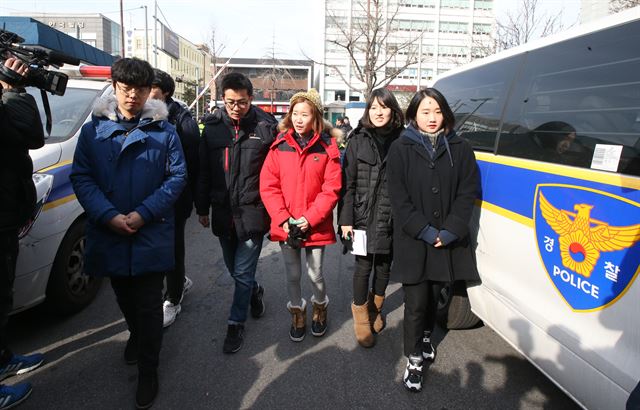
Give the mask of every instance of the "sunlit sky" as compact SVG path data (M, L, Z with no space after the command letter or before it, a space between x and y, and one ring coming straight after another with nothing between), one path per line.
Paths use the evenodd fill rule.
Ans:
M211 0L207 1L185 0L158 0L158 18L181 36L195 43L207 42L212 28L216 29L217 37L225 47L222 55L229 56L235 52L235 57L263 57L269 55L273 49L278 58L304 58L304 54L314 57L319 48L323 25L321 19L322 0ZM59 0L0 0L0 16L20 12L61 13L100 13L119 23L120 19L120 0L65 1ZM143 6L147 6L149 28L153 27L154 0L123 0L125 28L144 28L145 13ZM554 15L562 12L564 25L569 26L579 19L580 0L537 0L543 14ZM520 2L516 0L496 0L495 5L498 16L515 9Z

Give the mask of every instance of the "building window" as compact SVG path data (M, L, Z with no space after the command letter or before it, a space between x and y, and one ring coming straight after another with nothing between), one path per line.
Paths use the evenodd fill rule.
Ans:
M435 8L436 4L436 0L400 0L398 4L402 7L423 8Z
M492 10L493 8L493 1L491 0L476 0L474 3L474 9L479 10Z
M442 21L440 23L440 27L439 31L442 33L454 33L463 34L468 32L468 24L464 22L458 22Z
M391 24L391 31L415 31L434 32L434 21L404 20L394 20Z
M444 8L458 8L462 9L469 8L469 0L441 0L441 7Z
M473 27L473 34L483 35L484 34L490 34L491 32L491 25L489 24L474 24Z
M441 57L467 57L467 48L460 46L440 46L437 54Z

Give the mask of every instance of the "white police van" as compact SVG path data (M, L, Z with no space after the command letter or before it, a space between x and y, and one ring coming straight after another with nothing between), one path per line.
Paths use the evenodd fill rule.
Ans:
M52 129L42 148L29 151L34 165L34 178L38 194L38 206L33 218L20 232L21 239L14 286L14 313L32 307L46 300L52 309L60 313L71 313L80 310L93 300L100 286L101 279L86 275L83 270L84 233L85 215L73 192L69 178L73 156L81 126L90 119L92 107L97 98L112 92L109 80L111 67L80 66L74 73L64 70L70 76L64 96L48 96L52 114ZM29 87L39 105L42 122L46 120L41 98L37 89Z
M640 284L637 277L640 273L640 6L593 23L477 61L446 73L433 84L444 94L455 113L457 132L473 145L480 171L481 191L475 211L476 256L481 284L455 285L442 295L443 320L451 329L472 326L481 319L518 350L580 405L590 409L640 408Z

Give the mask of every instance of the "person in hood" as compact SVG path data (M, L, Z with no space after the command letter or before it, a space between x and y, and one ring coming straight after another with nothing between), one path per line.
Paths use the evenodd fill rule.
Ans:
M390 147L387 162L389 192L394 223L393 238L394 254L403 256L394 260L391 277L402 284L404 292L404 352L408 359L403 381L406 388L413 391L421 391L423 376L423 360L434 360L436 352L431 342L431 334L434 328L437 308L437 298L442 284L459 280L479 280L469 236L469 225L475 201L479 192L478 171L473 151L470 145L454 132L454 115L445 98L437 89L425 88L415 94L406 111L408 126Z
M198 166L198 150L200 139L198 126L188 110L172 99L175 88L175 82L169 74L159 69L154 69L154 77L149 98L161 100L167 105L168 113L168 121L176 127L176 131L180 139L186 162L188 174L188 182L174 206L175 216L175 268L167 273L166 280L167 288L163 305L163 326L166 327L172 324L181 310L181 303L185 294L189 291L193 284L192 280L185 275L185 229L186 221L190 217L193 207L193 195L197 178Z
M272 115L251 104L253 97L253 86L247 77L239 73L231 72L222 78L221 87L223 94L224 109L218 109L206 117L199 150L200 170L197 183L196 208L200 223L205 227L211 226L214 235L219 238L225 264L235 283L233 298L227 322L227 332L223 345L223 353L235 353L241 349L244 339L244 327L250 307L251 317L258 318L265 314L264 288L256 282L255 276L264 236L269 230L269 217L260 197L258 180L263 163L277 132L277 122Z
M301 249L305 251L307 268L313 291L311 299L313 309L311 330L314 336L323 336L327 328L327 308L329 301L322 271L325 246L337 242L333 224L333 210L338 200L341 183L341 173L338 148L335 139L339 131L331 135L326 132L322 115L323 109L319 94L314 88L306 92L299 92L290 99L290 108L282 124L284 129L273 144L265 161L260 177L260 194L271 217L270 240L280 242L287 279L288 309L293 317L289 335L291 340L298 342L304 339L306 332L306 301L301 294Z
M373 332L378 333L386 326L381 312L389 279L390 268L392 260L392 227L391 208L387 186L387 176L386 171L388 150L392 142L396 140L404 129L404 117L396 99L390 91L384 88L373 90L370 96L359 124L351 134L343 162L343 192L339 209L338 223L343 240L347 241L353 239L354 229L364 231L366 235L366 255L355 255L356 262L353 277L353 301L351 307L354 323L355 336L359 344L364 347L372 347L375 341Z
M163 331L163 284L165 273L174 269L174 205L186 185L187 173L183 152L175 127L168 122L167 105L161 101L149 99L154 72L148 62L135 58L123 58L113 63L111 71L114 94L98 100L93 109L92 119L82 127L77 143L70 177L74 192L87 215L84 269L88 275L108 276L130 332L124 353L125 363L138 365L137 408L150 408L158 392L158 379L157 372Z

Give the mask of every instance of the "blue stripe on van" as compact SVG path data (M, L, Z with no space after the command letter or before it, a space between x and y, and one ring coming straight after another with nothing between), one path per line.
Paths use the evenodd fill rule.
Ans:
M72 164L69 163L59 167L53 168L46 172L54 176L53 185L50 195L47 199L47 203L55 201L68 196L74 194L70 180L69 176L71 172Z
M537 185L550 183L571 185L600 190L636 202L640 202L640 190L599 182L595 182L585 179L559 175L542 171L502 164L478 159L477 162L479 167L482 186L482 193L481 200L510 211L529 219L533 219L533 207ZM620 216L620 225L629 223L628 217ZM582 203L583 199L576 196L574 203ZM567 190L567 195L573 195L580 192ZM613 218L607 222L615 225L617 221Z

